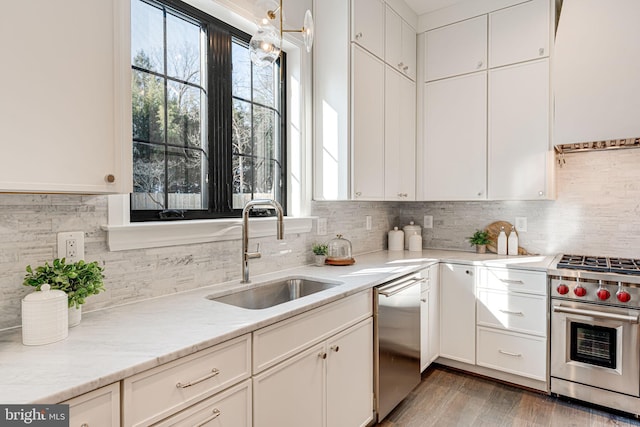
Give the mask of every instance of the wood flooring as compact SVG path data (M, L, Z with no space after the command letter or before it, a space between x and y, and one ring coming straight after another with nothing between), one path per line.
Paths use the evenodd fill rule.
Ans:
M578 427L595 426L640 426L640 420L623 414L605 411L599 408L526 390L436 365L426 370L418 387L388 415L377 427L423 427L427 426L452 427L485 426L489 427L506 426L529 426L533 427L552 426L574 426Z

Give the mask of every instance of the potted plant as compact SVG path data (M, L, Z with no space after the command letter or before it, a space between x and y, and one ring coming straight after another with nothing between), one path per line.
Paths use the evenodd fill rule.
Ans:
M96 261L88 263L82 260L72 263L67 264L65 258L60 259L55 259L51 266L47 261L43 266L39 266L34 269L29 265L26 268L27 273L24 279L23 285L36 287L38 291L44 283L48 283L52 289L58 289L63 291L68 295L69 317L69 327L79 324L81 317L81 307L87 297L96 294L104 290L103 277L104 279L103 270Z
M477 230L471 237L467 237L471 245L475 245L476 249L476 253L483 254L481 253L486 253L486 245L490 243L489 234L486 230Z
M312 250L315 255L315 265L318 266L323 266L325 263L326 257L328 252L328 248L327 244L314 243L312 247Z

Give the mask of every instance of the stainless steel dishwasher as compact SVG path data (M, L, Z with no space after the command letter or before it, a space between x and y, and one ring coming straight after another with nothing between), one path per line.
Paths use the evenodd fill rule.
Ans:
M382 421L420 382L420 301L421 283L426 280L419 271L374 288L374 301L375 305L374 316L374 368L375 406L378 422Z

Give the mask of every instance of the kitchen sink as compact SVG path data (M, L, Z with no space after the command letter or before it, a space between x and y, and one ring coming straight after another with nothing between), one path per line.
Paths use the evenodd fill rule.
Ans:
M330 282L300 277L291 277L272 282L268 282L249 289L218 297L210 296L206 296L210 300L248 309L257 310L271 307L320 292L343 284L338 282Z

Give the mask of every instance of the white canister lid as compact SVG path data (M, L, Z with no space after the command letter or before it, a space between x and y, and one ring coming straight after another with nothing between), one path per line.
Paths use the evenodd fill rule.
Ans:
M36 290L36 291L29 294L24 297L24 301L30 302L43 301L47 301L59 299L63 298L67 300L67 295L64 291L58 290L52 290L49 284L44 284L40 285L40 290Z

